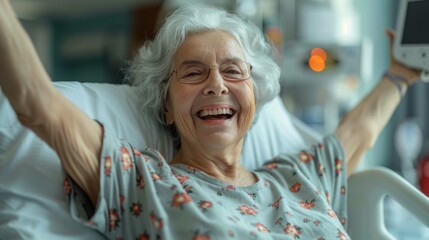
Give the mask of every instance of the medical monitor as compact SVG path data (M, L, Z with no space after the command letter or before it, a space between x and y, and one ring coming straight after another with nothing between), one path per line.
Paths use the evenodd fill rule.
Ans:
M395 58L400 62L410 67L427 71L429 71L429 0L401 0L399 4L399 9L397 19L396 32L393 53Z

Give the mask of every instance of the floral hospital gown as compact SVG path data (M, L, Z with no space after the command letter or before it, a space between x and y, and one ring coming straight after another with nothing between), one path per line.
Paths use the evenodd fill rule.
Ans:
M91 203L75 183L66 179L65 183L73 189L69 193L71 215L92 229L100 232L110 239L181 239L199 240L220 239L314 239L318 240L349 239L344 227L346 220L346 176L343 164L344 155L339 142L334 136L326 137L323 142L296 155L280 155L255 172L258 180L255 184L245 187L229 185L187 165L169 165L159 152L149 148L140 152L124 140L116 139L107 130L104 135L100 169L100 193L96 208L91 208Z

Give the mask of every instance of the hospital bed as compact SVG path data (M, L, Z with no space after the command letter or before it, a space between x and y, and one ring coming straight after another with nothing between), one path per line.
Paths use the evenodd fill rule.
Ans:
M61 185L64 177L57 154L30 131L19 124L6 98L0 92L0 239L104 239L101 235L78 224L69 214L67 201ZM164 129L156 127L155 120L147 113L139 108L139 98L142 97L138 89L124 85L98 84L85 84L74 82L56 82L56 87L90 117L99 120L119 137L123 137L136 146L150 146L161 151L166 159L171 159L173 152L172 141ZM385 195L390 195L417 217L427 226L429 226L429 199L395 173L385 168L374 168L353 174L348 181L348 210L349 216L348 231L353 239L393 239L384 226L383 199ZM317 142L321 137L297 119L289 114L278 97L264 107L259 114L258 119L249 132L246 138L243 153L243 164L250 170L262 165L264 161L269 159L281 152L296 152L310 144Z

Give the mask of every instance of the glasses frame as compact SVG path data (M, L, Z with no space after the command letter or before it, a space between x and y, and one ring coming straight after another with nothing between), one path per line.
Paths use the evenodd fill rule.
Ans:
M176 80L181 83L184 84L197 84L203 82L209 78L211 71L212 68L218 68L218 71L223 64L229 63L230 62L226 62L219 65L211 66L203 63L199 63L199 64L204 65L208 67L208 71L206 77L203 79L198 81L192 82L184 82L180 80L184 78L179 78L177 74L178 70L176 69L171 72L169 76L170 79L174 72L176 75ZM236 79L232 79L226 78L220 72L220 74L224 80L232 82L237 82L244 81L250 79L252 75L252 71L253 67L250 63L244 61L238 60L240 61L230 61L233 62L237 62L244 63L247 65L249 73L249 76L245 78Z

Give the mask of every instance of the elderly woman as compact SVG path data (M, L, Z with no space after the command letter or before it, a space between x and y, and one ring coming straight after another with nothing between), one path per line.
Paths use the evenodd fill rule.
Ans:
M392 59L389 74L384 76L377 87L355 109L345 116L334 135L326 137L324 141L296 155L280 155L262 169L252 172L242 167L240 157L244 139L259 109L279 92L279 69L270 58L271 48L257 28L235 16L218 9L190 6L180 8L167 18L154 41L144 45L130 68L129 78L141 87L144 108L153 110L160 122L171 129L172 134L177 136L178 149L173 159L165 160L157 150L147 149L139 151L124 140L118 139L103 127L103 123L90 119L58 93L52 85L31 44L16 18L7 0L0 0L0 86L10 101L21 123L31 129L57 152L69 177L66 183L73 217L111 239L348 239L344 225L346 221L346 168L350 172L363 154L374 142L399 102L401 97L397 87L404 89L418 79L418 72L404 67Z

